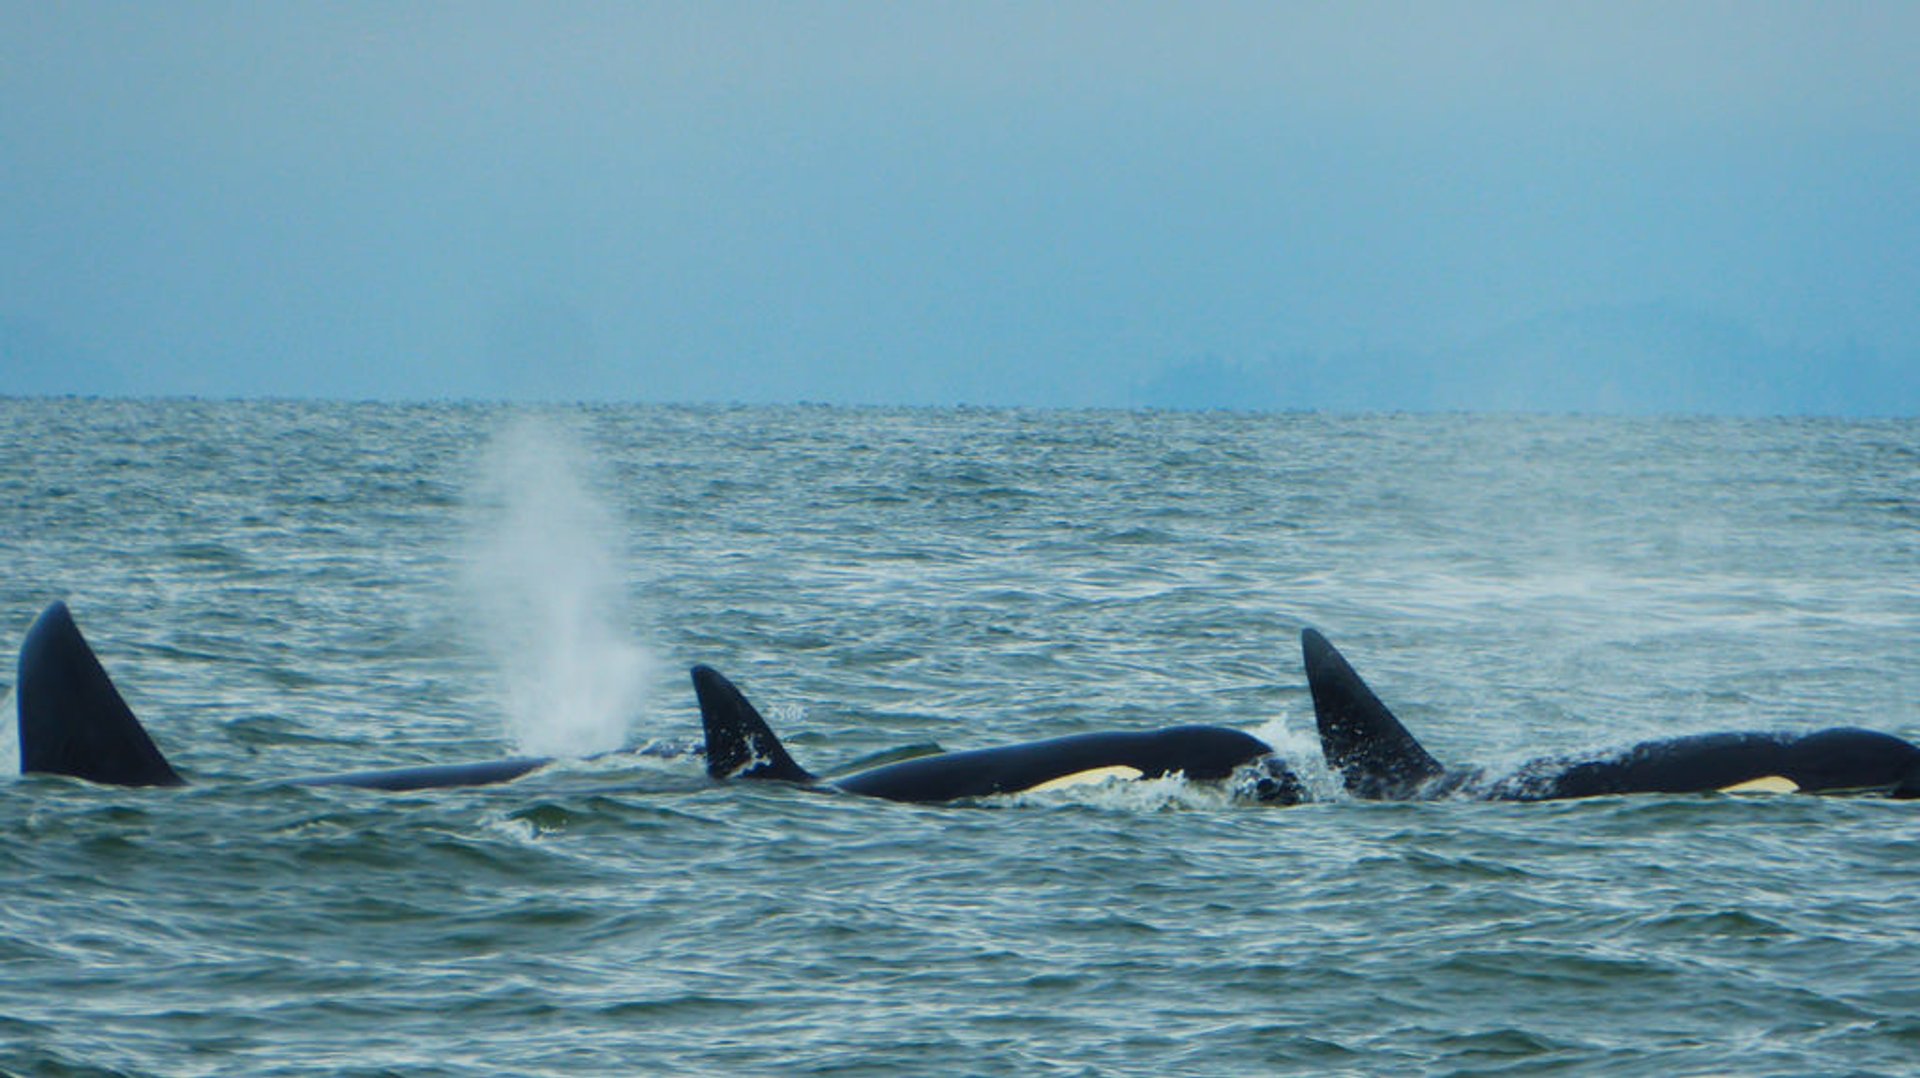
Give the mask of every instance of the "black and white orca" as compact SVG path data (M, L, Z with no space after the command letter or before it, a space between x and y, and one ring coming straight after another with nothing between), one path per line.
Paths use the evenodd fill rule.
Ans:
M1147 731L1088 733L1017 744L915 757L824 781L796 763L756 709L733 683L711 667L700 665L690 671L703 716L708 774L715 779L771 780L904 802L937 803L1047 790L1096 781L1150 779L1177 775L1196 782L1234 782L1234 794L1269 804L1295 804L1301 799L1302 785L1267 743L1243 731L1219 726L1189 725Z
M21 773L68 775L101 784L138 787L186 785L130 709L75 623L65 602L55 601L34 621L22 644L15 690ZM510 781L553 762L551 758L521 757L463 764L411 767L289 779L298 785L336 785L392 790L484 785Z
M1291 804L1300 799L1300 784L1267 744L1242 731L1211 726L1185 726L1146 732L1085 734L1025 744L908 759L823 783L797 765L741 692L708 667L694 667L693 676L702 711L709 774L717 778L774 779L903 801L937 802L1051 788L1108 778L1151 778L1179 774L1198 782L1242 778L1246 794L1263 802ZM101 784L135 787L186 785L122 697L63 602L54 602L37 618L21 644L16 694L21 773L69 776ZM497 784L514 780L555 762L551 757L516 757L507 759L291 778L290 784L344 786L398 791Z
M1534 801L1635 793L1786 792L1873 794L1905 799L1920 797L1920 747L1890 734L1855 728L1833 728L1805 734L1754 732L1715 733L1646 741L1619 750L1580 756L1549 756L1529 762L1509 774L1490 777L1478 769L1448 770L1424 749L1323 635L1310 628L1302 633L1304 659L1325 760L1353 796L1364 799L1404 800L1459 796L1496 800Z

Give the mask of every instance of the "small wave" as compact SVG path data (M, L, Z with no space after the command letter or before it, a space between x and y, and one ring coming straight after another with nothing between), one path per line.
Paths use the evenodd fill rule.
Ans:
M0 697L0 780L18 776L20 772L20 758L19 739L16 727L18 712L15 691L10 685Z
M252 561L244 552L221 543L201 541L177 543L165 551L166 556L191 565L230 570L244 570L252 567Z

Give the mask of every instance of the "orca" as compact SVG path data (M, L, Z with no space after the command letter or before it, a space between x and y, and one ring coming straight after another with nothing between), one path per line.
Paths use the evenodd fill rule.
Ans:
M1450 770L1426 751L1324 636L1309 627L1302 632L1303 654L1325 760L1353 797L1370 800L1428 799L1452 795L1491 800L1536 801L1638 793L1791 792L1882 795L1898 799L1920 798L1920 747L1890 734L1855 728L1832 728L1811 733L1723 732L1644 741L1621 749L1581 755L1554 755L1533 760L1506 774L1490 777L1478 769Z
M65 602L56 600L33 622L21 646L15 690L21 773L63 775L101 784L132 787L166 787L186 785L141 725L79 630ZM291 784L345 786L398 791L509 782L555 761L546 757L519 757L483 762L377 770L289 779Z
M1043 790L1110 779L1148 779L1178 775L1190 780L1212 782L1236 779L1235 792L1267 804L1291 805L1302 799L1302 785L1267 743L1243 731L1219 726L1187 725L1146 731L1086 733L1010 745L919 756L824 781L798 764L745 695L728 679L710 666L696 665L690 671L701 709L708 773L714 780L766 780L903 802L940 803Z
M1108 778L1152 778L1178 774L1201 782L1243 777L1247 794L1265 803L1291 804L1301 799L1301 785L1266 743L1242 731L1212 726L1182 726L1153 731L1084 734L1018 745L910 758L824 783L797 765L741 692L710 667L693 668L705 735L709 774L716 778L774 779L900 801L939 802L1042 789ZM55 601L32 623L20 649L16 694L21 773L69 776L100 784L130 787L172 787L186 784L139 722L77 626L65 601ZM487 785L512 781L556 762L553 757L516 757L507 759L296 777L283 781L302 786L344 786L393 791ZM640 754L685 755L678 747L643 746Z

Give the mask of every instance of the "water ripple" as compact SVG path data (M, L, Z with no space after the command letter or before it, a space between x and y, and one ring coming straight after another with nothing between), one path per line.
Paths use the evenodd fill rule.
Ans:
M586 484L621 528L614 598L642 640L675 667L709 661L740 679L807 764L829 772L932 744L958 749L1094 729L1219 721L1280 742L1328 801L1295 809L1252 809L1179 781L1061 791L957 807L911 807L775 788L712 788L692 758L573 763L499 789L394 794L281 786L288 775L499 756L512 740L499 674L466 633L458 572L486 445L513 410L483 406L0 400L2 616L15 640L46 601L64 596L159 743L199 786L120 792L39 776L0 784L0 866L10 883L0 940L0 1072L13 1074L1162 1073L1907 1073L1920 1038L1913 806L1865 799L1640 797L1538 805L1352 803L1318 764L1295 637L1303 624L1328 630L1443 760L1491 766L1690 730L1852 724L1920 734L1920 589L1912 571L1920 437L1914 424L1461 417L1222 416L976 411L608 407L546 410L593 451ZM698 727L689 686L675 673L635 710L632 741L690 737Z

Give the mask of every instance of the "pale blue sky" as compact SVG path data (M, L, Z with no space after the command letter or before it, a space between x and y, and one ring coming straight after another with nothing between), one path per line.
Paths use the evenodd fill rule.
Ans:
M1920 3L875 4L0 3L0 392L1110 405L1920 413Z

